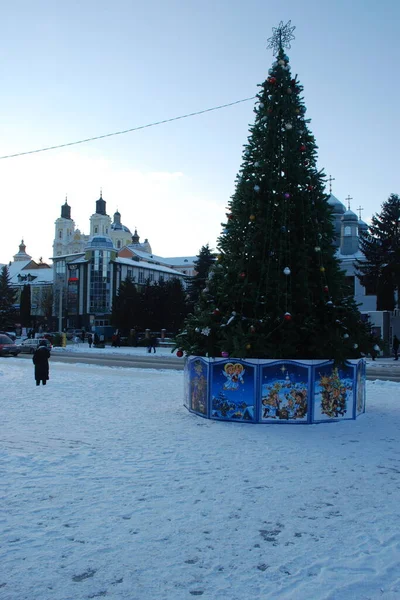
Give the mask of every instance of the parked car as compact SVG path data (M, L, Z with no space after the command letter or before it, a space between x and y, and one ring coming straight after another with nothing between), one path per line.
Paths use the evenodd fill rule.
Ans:
M47 348L51 351L52 350L52 346L51 342L47 339L43 338L40 338L30 339L29 338L22 341L18 348L20 348L20 352L33 354L38 347L41 341L45 341L46 343Z
M20 347L16 345L12 339L6 335L0 333L0 356L10 356L8 355L17 356L21 352Z
M0 331L1 336L2 335L5 335L9 337L14 343L17 337L17 336L15 332L5 331Z

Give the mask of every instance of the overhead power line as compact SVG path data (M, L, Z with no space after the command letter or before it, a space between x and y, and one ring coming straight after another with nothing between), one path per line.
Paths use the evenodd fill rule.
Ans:
M0 160L31 154L52 150L85 143L92 141L136 131L183 119L222 109L241 103L246 102L255 98L254 96L239 100L233 102L210 108L187 114L159 121L148 124L135 127L120 131L97 136L76 141L37 149L3 156L0 157Z

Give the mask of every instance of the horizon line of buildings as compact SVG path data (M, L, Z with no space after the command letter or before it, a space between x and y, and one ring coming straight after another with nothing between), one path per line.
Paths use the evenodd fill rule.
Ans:
M25 284L31 284L31 297L32 315L37 318L44 317L45 300L49 293L53 293L53 315L59 319L64 317L63 326L76 328L109 325L113 300L122 281L129 276L138 284L178 278L185 284L185 280L195 274L194 262L198 256L187 256L166 258L153 254L148 238L141 242L136 229L132 235L130 228L122 224L120 211L116 210L112 220L106 211L106 203L101 194L96 202L95 211L90 217L90 232L86 235L76 228L67 199L61 208L61 215L56 219L53 247L52 266L40 259L37 263L27 253L23 239L9 266L11 284L21 290ZM331 193L328 200L332 209L335 233L334 244L348 283L352 287L355 299L360 306L360 312L376 312L376 294L373 288L364 287L356 276L355 261L364 259L359 247L359 233L368 229L367 224Z

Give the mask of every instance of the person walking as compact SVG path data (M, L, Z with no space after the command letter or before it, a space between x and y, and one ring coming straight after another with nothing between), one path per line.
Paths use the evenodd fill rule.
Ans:
M394 335L393 342L393 352L395 357L394 360L398 361L398 353L400 344L400 340L398 339L396 335Z
M37 386L39 386L41 380L43 385L45 385L49 379L49 364L50 352L47 346L46 340L40 340L38 347L35 351L32 358L34 365L34 376Z
M90 348L92 347L93 339L93 337L91 333L89 333L87 339L89 347Z

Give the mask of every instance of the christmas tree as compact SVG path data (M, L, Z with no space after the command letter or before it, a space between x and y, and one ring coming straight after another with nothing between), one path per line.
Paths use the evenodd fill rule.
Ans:
M177 337L177 347L186 354L215 357L223 352L239 358L326 358L341 362L348 358L357 358L369 352L374 343L367 326L363 324L357 306L348 291L333 244L334 232L331 213L324 187L325 175L316 168L317 146L309 127L299 79L291 75L289 59L285 52L294 36L290 23L274 28L269 44L276 56L268 77L260 87L255 107L255 121L243 153L243 159L218 245L217 262L211 269L205 286L193 313L188 316L184 329Z

